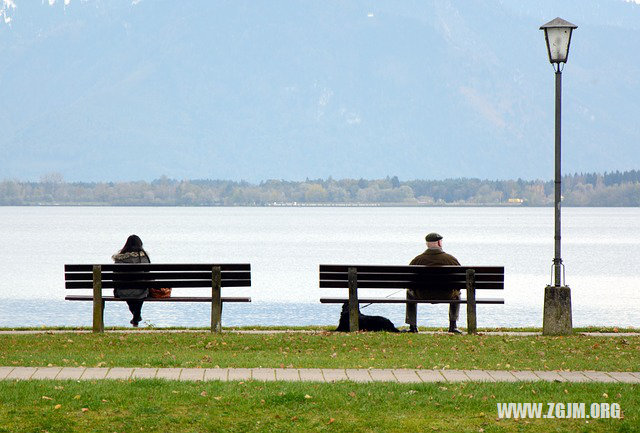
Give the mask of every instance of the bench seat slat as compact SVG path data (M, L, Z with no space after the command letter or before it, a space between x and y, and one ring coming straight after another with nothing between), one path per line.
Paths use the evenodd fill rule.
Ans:
M443 274L435 272L428 274L418 272L410 273L382 273L362 272L357 273L357 280L374 280L381 281L388 280L427 281L466 281L466 272L450 273ZM344 281L348 280L348 273L328 272L320 272L320 281ZM476 273L475 281L504 281L504 274L496 273Z
M132 280L155 279L170 280L168 279L187 280L212 280L212 271L206 272L149 272L131 271L127 269L127 272L101 272L101 277L102 281L117 281ZM222 280L239 280L250 279L250 272L242 271L226 271L221 273ZM81 272L83 273L67 272L65 275L65 281L93 281L93 273Z
M453 300L411 300L395 298L359 298L358 301L361 304L369 303L390 304L428 304L426 303L435 304L440 303L459 304L463 304L467 302L467 299ZM476 304L504 304L504 299L500 298L476 298ZM321 298L320 303L344 303L350 300L347 298Z
M212 302L212 297L189 297L173 296L168 298L149 298L141 299L145 302L168 302L166 301L175 302ZM93 301L93 296L89 295L67 295L64 300L75 301ZM222 297L222 302L251 302L251 297ZM125 299L115 298L112 296L102 296L103 301L126 301Z
M103 289L113 289L117 286L121 288L161 288L168 287L172 288L183 287L212 287L212 281L210 280L188 280L184 281L174 280L162 280L146 281L148 280L119 282L109 281L105 281L101 284ZM68 281L64 284L66 289L92 289L94 284L90 281ZM251 287L251 281L249 280L222 280L222 287Z
M419 273L426 274L461 273L465 273L467 269L472 269L476 271L476 274L483 273L504 274L504 266L446 266L430 267L414 265L335 265L325 264L319 266L320 273L327 272L334 272L347 273L349 268L353 267L357 268L358 272L387 273Z
M213 266L220 266L222 271L250 271L250 264L177 264L173 263L167 264L136 264L122 263L112 264L95 264L101 266L102 271L121 271L126 268L129 271L141 270L142 271L211 271ZM66 264L65 267L65 272L92 272L94 264Z
M434 289L455 290L461 290L466 288L466 283L461 281L459 282L435 283L417 283L406 281L364 281L358 280L357 285L359 289L365 289L420 288ZM476 289L480 290L484 289L499 290L504 289L504 282L476 282ZM348 288L348 282L346 281L320 281L320 288Z

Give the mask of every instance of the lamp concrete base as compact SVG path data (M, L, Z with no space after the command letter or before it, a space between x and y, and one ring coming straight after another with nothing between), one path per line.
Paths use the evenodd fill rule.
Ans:
M545 290L543 318L543 335L572 335L572 319L571 296L570 288L566 286L546 286Z

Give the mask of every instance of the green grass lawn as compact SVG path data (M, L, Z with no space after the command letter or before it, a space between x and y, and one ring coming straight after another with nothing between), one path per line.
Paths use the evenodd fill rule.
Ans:
M239 334L235 333L213 334L206 332L185 333L165 332L158 333L141 332L137 333L0 335L0 365L42 366L133 367L279 367L358 368L499 369L635 371L640 370L640 336L598 337L574 336L569 337L460 335L437 334L343 333L318 332L314 333Z
M32 381L0 382L0 432L119 432L377 432L533 432L640 432L640 387L636 385L612 384L523 383L482 384L476 383L407 385L384 383L361 384L342 382L331 384L307 383L218 382L190 383L155 380L82 382L68 381ZM623 419L498 419L496 404L502 402L541 402L547 414L547 402L566 402L585 403L587 415L592 403L619 403Z

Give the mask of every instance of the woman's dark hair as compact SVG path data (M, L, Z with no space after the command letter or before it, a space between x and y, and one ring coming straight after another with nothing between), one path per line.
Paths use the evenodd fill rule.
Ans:
M137 252L143 252L148 258L148 255L144 249L143 250L143 245L142 241L139 236L134 234L129 236L126 241L123 247L120 251L120 253Z

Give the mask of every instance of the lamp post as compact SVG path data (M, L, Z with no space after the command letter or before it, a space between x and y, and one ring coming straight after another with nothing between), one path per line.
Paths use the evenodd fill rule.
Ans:
M549 59L555 71L555 201L555 250L552 268L553 276L553 282L545 288L545 293L543 319L543 335L569 335L572 331L571 295L569 286L564 285L564 267L561 256L561 98L562 72L564 65L567 61L572 32L577 26L560 18L555 19L541 26L540 29L544 31Z

